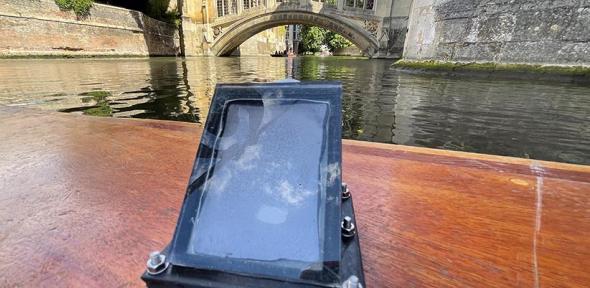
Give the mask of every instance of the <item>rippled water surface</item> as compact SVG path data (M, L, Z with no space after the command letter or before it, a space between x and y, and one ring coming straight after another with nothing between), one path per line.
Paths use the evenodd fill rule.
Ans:
M538 159L573 163L590 164L590 86L561 83L426 76L401 73L390 68L392 61L326 57L299 57L291 63L285 58L257 57L235 58L194 58L185 60L170 58L135 59L46 59L0 60L0 105L25 106L89 115L163 119L204 123L216 82L270 81L284 78L288 75L304 80L329 79L342 81L344 88L344 109L343 134L345 138Z

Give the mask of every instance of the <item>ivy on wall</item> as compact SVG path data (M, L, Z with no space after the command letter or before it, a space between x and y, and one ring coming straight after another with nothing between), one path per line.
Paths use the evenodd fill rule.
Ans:
M92 6L94 1L92 0L55 0L55 2L61 10L73 10L74 12L77 16L85 16L89 15L90 9Z

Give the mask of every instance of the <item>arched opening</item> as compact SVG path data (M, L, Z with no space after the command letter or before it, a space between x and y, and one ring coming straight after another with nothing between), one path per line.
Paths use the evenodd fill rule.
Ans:
M328 29L341 35L349 40L368 56L370 57L377 51L378 45L377 40L361 28L344 20L337 16L328 15L301 10L296 10L292 11L278 11L254 15L238 21L225 29L214 42L211 48L212 53L217 56L228 56L241 44L248 39L258 33L270 28L282 25L294 24L313 25Z

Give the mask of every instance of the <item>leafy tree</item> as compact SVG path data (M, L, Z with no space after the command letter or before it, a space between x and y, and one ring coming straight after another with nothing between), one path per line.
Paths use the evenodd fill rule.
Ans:
M331 52L338 48L342 48L354 45L345 38L339 34L323 28L314 26L303 26L301 33L301 47L300 52L319 52L322 45L327 45Z
M303 51L301 52L319 52L321 47L325 43L325 38L326 30L319 27L313 26L304 26L301 31L301 40Z
M328 48L329 47L330 51L334 51L335 49L348 47L353 45L350 41L339 34L335 33L336 32L329 31L326 36L327 44Z

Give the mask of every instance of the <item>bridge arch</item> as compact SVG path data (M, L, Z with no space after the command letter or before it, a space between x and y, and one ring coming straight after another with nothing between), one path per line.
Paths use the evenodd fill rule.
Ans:
M270 28L282 25L297 24L313 25L328 29L340 34L354 44L369 57L373 56L378 50L379 45L377 39L357 25L349 22L341 16L331 15L322 12L318 13L296 8L295 9L274 11L270 12L267 10L242 18L226 28L213 42L211 48L211 52L217 56L227 56L246 40L260 32Z

